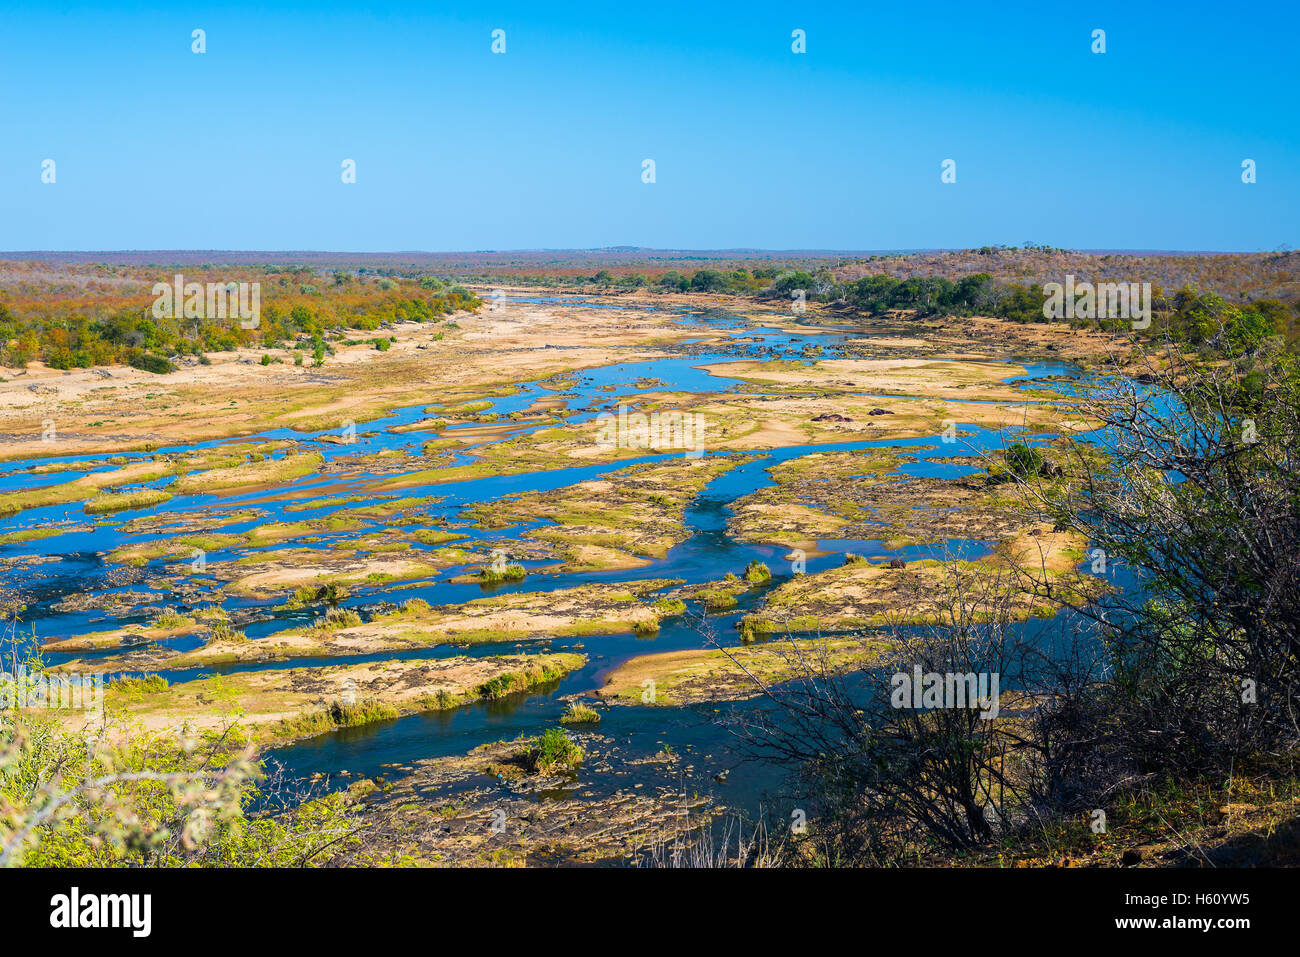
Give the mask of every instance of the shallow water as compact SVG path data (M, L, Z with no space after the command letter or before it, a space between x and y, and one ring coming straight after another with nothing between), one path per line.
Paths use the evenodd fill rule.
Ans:
M700 647L706 642L695 623L702 612L692 602L687 619L667 619L653 638L622 635L435 648L349 658L345 661L497 654L523 649L561 650L579 646L590 659L586 666L549 688L496 701L341 731L275 750L268 756L294 776L321 774L389 775L419 759L463 753L482 743L537 732L560 717L564 695L593 691L612 668L636 654ZM41 540L0 546L0 558L58 556L58 561L10 570L10 584L25 594L24 630L32 641L148 622L162 605L184 612L191 608L181 596L158 593L156 600L116 615L99 611L64 611L54 607L69 594L149 591L143 579L116 582L103 555L119 546L159 538L159 531L131 535L121 527L127 520L205 510L222 512L254 507L267 513L214 531L238 533L270 522L307 520L336 512L337 504L290 511L287 506L351 494L367 475L314 475L276 489L239 494L178 496L159 506L106 516L86 516L80 503L25 511L0 522L0 532L57 524L89 527ZM719 635L733 634L736 620L760 602L763 592L794 574L782 548L735 541L726 531L730 503L772 483L767 468L812 453L878 448L897 449L911 457L899 469L908 476L950 478L980 470L934 459L1002 449L1005 435L961 424L962 437L953 445L934 435L914 439L797 446L770 451L717 477L685 512L689 538L647 567L618 571L535 575L494 592L554 590L584 584L662 578L713 581L757 558L774 571L771 584L739 596L737 609L704 618ZM643 392L721 393L738 387L739 380L703 372L698 366L746 360L800 358L809 347L820 347L820 358L839 356L850 337L840 331L792 333L762 326L727 312L681 309L679 319L743 342L709 350L695 343L692 353L565 374L574 387L558 393L530 383L492 401L489 413L523 412L539 397L561 396L578 412L564 421L584 422ZM610 707L596 730L623 743L630 754L653 754L666 744L701 769L732 771L718 792L729 804L753 809L777 782L761 764L747 762L715 720L720 714L763 705L745 702L686 708ZM457 524L465 507L517 492L558 489L636 464L680 457L680 451L601 464L404 488L398 497L438 497L415 511L432 527L442 520L466 536L456 547L515 540L536 523L487 532ZM422 405L358 426L356 441L345 446L318 440L328 432L300 433L280 429L238 439L159 449L169 453L290 438L330 459L389 450L419 450L434 433L390 431L426 418ZM806 557L808 573L842 564L846 550L874 558L975 557L988 552L991 543L956 538L936 545L886 550L878 540L820 541L821 554ZM362 589L341 604L363 610L382 600L424 599L432 604L460 603L485 594L478 585L452 583L467 567L457 566L389 596L383 587ZM0 490L31 488L106 469L100 455L40 460L86 465L49 476L23 471L36 462L7 462ZM289 611L230 596L222 604L230 611L256 608L266 619L240 626L252 640L311 620L311 610ZM1037 380L1077 376L1077 370L1057 363L1035 363L1005 381L1030 388ZM340 663L339 659L298 659L239 668L278 668ZM312 532L310 547L327 548L334 541L363 534L365 529L336 534ZM258 550L244 546L208 552L207 561L219 562ZM530 423L481 445L550 426ZM219 669L167 672L175 682ZM201 638L193 636L169 642L180 651L196 646ZM587 308L626 308L596 301L566 301ZM270 550L304 545L289 538L262 547ZM456 455L456 463L473 461L473 446ZM575 785L595 789L600 783L580 776ZM46 654L46 663L57 664L72 656ZM160 574L166 559L149 563L152 574ZM388 526L377 519L366 523L377 531ZM171 477L141 487L166 485ZM556 301L539 297L514 302Z

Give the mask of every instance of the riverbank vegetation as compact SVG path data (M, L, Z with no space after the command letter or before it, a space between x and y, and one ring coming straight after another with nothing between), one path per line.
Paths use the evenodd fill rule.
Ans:
M673 269L653 279L640 272L617 278L605 271L582 283L604 290L616 288L676 293L713 293L789 303L822 303L850 315L930 317L937 316L989 316L1024 323L1062 322L1081 328L1092 327L1127 332L1133 329L1131 318L1047 318L1043 308L1049 298L1044 283L1064 283L1068 269L1087 269L1066 262L1059 273L1045 273L1041 282L1026 283L1004 274L976 271L949 276L938 265L931 273L895 275L884 271L849 279L827 265L814 272L779 267L741 268L726 272L701 268L689 276ZM1151 283L1152 337L1171 334L1195 345L1207 344L1221 326L1231 327L1236 335L1255 339L1277 336L1292 344L1300 340L1300 306L1293 283L1269 280L1269 287L1278 286L1278 296L1234 300L1188 283L1167 290L1152 274L1180 274L1177 270L1148 269L1137 259L1103 269L1100 281ZM1077 281L1091 280L1097 273L1080 271ZM871 264L894 266L892 260L872 258ZM1275 267L1280 271L1300 268L1299 264Z
M160 269L155 277L142 270L127 270L109 287L23 284L18 290L0 294L0 366L19 368L34 360L58 370L122 364L157 373L173 372L177 359L250 347L293 348L312 357L318 366L327 349L326 339L341 339L348 330L374 331L402 322L438 322L455 313L480 307L478 297L462 285L429 276L413 280L338 270L326 278L305 267L216 267L208 265L184 270L184 281L202 283L255 282L260 284L260 313L256 322L214 317L188 319L181 315L158 317L153 313L153 282L172 283L172 269ZM377 349L388 349L387 337L370 340Z
M158 373L172 372L177 361L247 347L297 349L296 361L320 365L336 342L348 341L347 330L378 331L400 322L440 322L453 313L480 308L480 296L465 284L512 284L601 293L733 295L788 305L795 296L855 315L990 316L1043 324L1044 284L1066 281L1151 283L1153 324L1144 339L1170 334L1199 346L1207 343L1221 326L1235 326L1243 336L1300 340L1300 251L1241 254L1089 253L1030 244L927 253L887 253L860 257L771 255L692 257L592 250L583 255L429 257L429 264L367 265L340 261L314 267L258 262L174 266L12 263L0 267L0 365L18 368L35 359L57 370L123 364ZM170 281L179 269L187 282L259 282L262 290L261 316L255 329L219 319L157 319L151 313L153 283ZM388 349L389 335L365 339L377 349ZM1098 325L1097 319L1061 320L1079 326ZM1132 331L1127 318L1114 328Z
M1207 362L1173 345L1147 354L1150 372L1145 384L1122 380L1082 401L1111 436L1105 468L1088 467L1083 482L1046 484L1034 470L1010 468L1027 509L1088 540L1094 569L1117 569L1140 587L1099 593L1057 588L1029 562L1007 572L1076 612L1056 631L1022 632L1012 595L987 577L988 588L954 590L935 623L891 629L891 664L846 683L825 672L768 691L776 711L740 724L756 750L790 769L796 793L812 795L808 836L795 841L798 861L825 864L984 863L1053 862L1057 856L1080 863L1275 863L1295 858L1296 803L1300 625L1300 383L1294 359L1264 347L1243 349L1227 330L1215 341L1219 358ZM1001 676L1001 694L980 708L897 699L895 676L923 674ZM1186 834L1170 829L1165 813L1190 826ZM1079 447L1078 462L1094 462L1095 450Z
M1141 337L1157 339L1169 333L1197 345L1208 343L1221 325L1237 326L1243 336L1278 336L1293 344L1300 340L1300 291L1294 279L1300 272L1300 252L1284 249L1268 253L1100 253L1061 249L1035 243L919 253L884 253L860 257L810 255L777 259L769 255L718 257L702 266L697 259L658 254L652 259L632 251L600 257L606 265L585 273L578 264L554 262L530 271L517 262L497 264L487 255L479 263L463 263L464 275L481 282L504 281L604 292L695 293L748 297L788 304L796 297L864 315L957 316L984 315L1043 324L1044 284L1065 282L1067 276L1094 283L1151 283L1153 327ZM1095 319L1060 320L1078 326L1099 325ZM1114 324L1115 331L1133 331L1127 318Z

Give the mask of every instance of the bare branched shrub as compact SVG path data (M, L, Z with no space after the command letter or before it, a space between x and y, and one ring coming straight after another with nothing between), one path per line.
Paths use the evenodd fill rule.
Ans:
M1053 754L1044 745L1039 723L1056 698L1045 690L1067 687L1083 664L1053 659L1039 637L1029 641L1023 621L1027 613L1019 576L1008 570L949 562L938 577L900 578L900 587L912 590L905 605L930 611L928 624L896 623L862 638L862 654L856 662L844 656L844 639L783 637L774 640L787 656L791 680L775 685L758 682L771 707L731 718L731 729L761 756L792 770L791 788L808 807L810 826L803 859L830 865L898 864L935 851L952 852L978 847L1033 822L1055 789ZM911 695L919 675L938 698Z
M1103 423L1098 436L1073 441L1068 449L1075 482L1048 484L1033 478L1021 480L1027 501L1087 538L1090 552L1111 567L1120 586L1095 601L1058 596L1100 627L1110 651L1104 689L1071 705L1095 715L1092 747L1132 774L1228 772L1241 757L1284 753L1300 742L1300 385L1293 357L1278 355L1265 342L1242 348L1222 329L1212 356L1191 355L1171 342L1158 351L1132 352L1128 373L1082 396L1079 411Z

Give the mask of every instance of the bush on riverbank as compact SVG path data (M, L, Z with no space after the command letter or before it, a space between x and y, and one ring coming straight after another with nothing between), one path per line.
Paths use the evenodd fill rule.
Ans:
M7 710L0 714L0 804L0 866L58 867L311 866L327 862L330 855L360 846L359 821L346 795L321 795L288 787L276 778L265 778L250 751L217 733L208 744L181 746L174 740L137 736L113 737L111 728L103 737L63 731L56 720ZM293 809L278 814L252 813L254 805L284 801ZM109 687L126 694L134 679L123 679Z
M529 747L526 753L525 763L531 773L549 775L575 768L582 762L584 755L583 749L558 728L548 728Z

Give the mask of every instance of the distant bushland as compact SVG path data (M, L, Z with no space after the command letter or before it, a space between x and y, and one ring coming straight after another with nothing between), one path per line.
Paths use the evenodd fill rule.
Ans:
M438 322L455 313L478 308L480 300L464 286L436 280L352 277L346 282L316 283L313 270L279 267L273 270L222 269L194 272L192 279L231 280L251 276L262 285L264 299L257 328L243 329L237 320L154 317L148 309L152 277L141 275L107 292L91 283L70 292L62 284L17 294L0 294L0 365L18 368L36 360L58 370L124 364L159 374L175 370L175 358L246 348L280 348L295 343L318 344L349 329L375 331L400 322ZM389 340L386 336L372 340L382 352Z

